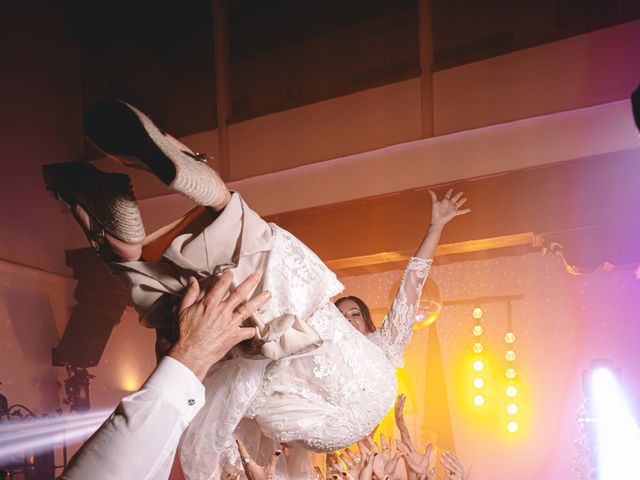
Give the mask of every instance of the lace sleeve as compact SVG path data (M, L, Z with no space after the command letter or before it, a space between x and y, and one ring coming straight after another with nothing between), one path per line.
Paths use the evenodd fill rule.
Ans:
M370 340L383 350L387 357L396 368L404 365L404 351L411 337L417 305L421 295L423 286L431 266L433 260L424 260L413 256L409 261L401 282L400 286L389 311L380 329L369 335Z

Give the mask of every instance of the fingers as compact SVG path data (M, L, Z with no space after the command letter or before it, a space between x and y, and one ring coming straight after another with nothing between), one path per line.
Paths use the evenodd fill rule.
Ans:
M344 470L343 469L337 454L333 452L329 452L331 453L328 453L326 458L327 462L331 469L334 473L339 473Z
M431 197L433 203L437 202L437 196L433 190L429 190L429 193Z
M366 437L365 438L365 439L368 444L371 451L375 454L379 453L379 450L377 445L373 439L371 435Z
M185 309L190 307L196 302L198 297L200 293L200 289L199 285L197 281L194 277L190 277L189 280L188 285L183 296L179 309L179 314L181 314Z
M453 192L453 189L451 188L445 193L444 198L448 200L451 200L451 196Z
M240 456L245 458L249 457L248 453L244 445L240 440L236 440L237 445Z
M255 327L240 327L234 339L236 344L246 340L252 339L256 337L257 332Z
M452 453L448 452L444 452L440 459L440 463L451 472L457 474L462 472L463 468L457 458Z
M388 449L388 445L387 440L383 432L380 435L380 446L383 451Z
M346 448L345 451L346 455L348 455L353 464L354 464L358 463L361 459L356 455L348 448Z
M436 468L434 467L429 471L428 475L427 480L435 480L436 478Z
M250 275L239 285L235 288L224 302L225 307L233 311L241 303L258 284L261 278L261 274L259 272L255 272Z
M412 449L404 443L399 441L396 444L397 451L406 458L411 454Z
M234 321L240 323L244 320L248 318L259 309L263 306L269 301L271 297L271 293L267 291L263 291L250 300L238 306L234 315Z
M458 209L466 203L469 200L465 197L460 200L456 202L455 203L455 207Z
M273 454L266 468L266 471L267 475L275 473L277 463L282 453L282 451L280 450L276 450Z
M428 444L425 450L425 456L430 456L433 448L433 444Z
M316 480L325 480L325 478L320 467L316 466L314 466L315 474L316 476Z
M468 209L458 210L456 211L455 215L458 216L466 214L472 211L471 210L471 209L466 208Z
M463 192L459 192L451 198L451 202L455 204L457 203L460 198L463 194Z
M372 452L371 451L367 446L364 441L364 439L360 439L362 440L357 441L358 448L361 455L364 459L364 456L368 455Z
M236 440L237 445L240 456L241 461L243 468L248 475L248 464L252 461L250 456L247 451L244 445L240 440Z
M355 465L355 462L348 456L344 454L340 454L339 456L343 463L350 469Z
M221 301L224 296L229 289L233 278L232 272L226 271L218 278L205 295L201 303L206 307L210 305L218 305Z

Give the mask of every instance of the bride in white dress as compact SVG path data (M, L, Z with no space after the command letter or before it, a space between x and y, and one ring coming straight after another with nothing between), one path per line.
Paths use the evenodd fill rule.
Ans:
M173 327L173 310L192 275L206 288L212 278L230 269L236 286L254 271L262 272L262 281L248 299L267 289L273 295L268 305L245 322L256 326L258 341L234 349L227 358L212 367L204 381L207 392L206 404L184 434L180 449L181 464L187 479L215 479L243 472L234 441L240 436L256 460L275 444L288 444L294 452L279 472L279 477L302 478L312 476L304 451L326 452L346 447L368 434L393 406L397 391L395 368L402 363L403 351L410 337L415 311L443 226L453 218L470 210L460 208L467 199L449 190L439 202L432 191L432 221L415 256L411 258L388 316L381 328L367 338L349 323L330 299L342 291L344 287L316 255L290 233L259 218L237 193L230 193L214 171L203 162L204 158L157 128L143 113L121 101L99 102L88 111L84 124L89 138L109 156L130 164L133 157L171 187L202 205L177 222L141 240L132 191L109 194L107 173L79 170L72 164L56 164L43 169L48 188L69 205L91 242L115 273L127 281L143 324L158 329L160 345ZM89 188L93 177L100 178L100 188ZM100 198L90 197L100 189ZM128 207L126 219L120 212Z

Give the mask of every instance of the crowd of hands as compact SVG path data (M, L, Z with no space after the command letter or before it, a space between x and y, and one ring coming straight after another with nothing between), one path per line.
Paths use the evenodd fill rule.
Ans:
M317 479L374 480L440 480L436 475L436 467L432 461L433 445L429 444L421 454L415 447L404 419L404 407L406 398L402 393L397 399L394 410L396 425L400 433L400 440L387 439L384 434L380 434L378 443L374 442L373 433L357 442L358 454L348 448L341 452L334 452L327 454L326 478L319 467L315 467ZM246 475L249 480L275 480L277 464L282 451L275 451L267 465L263 466L252 460L242 442L238 442L238 447ZM447 480L468 480L470 474L453 453L444 451L440 456L439 462L448 472Z

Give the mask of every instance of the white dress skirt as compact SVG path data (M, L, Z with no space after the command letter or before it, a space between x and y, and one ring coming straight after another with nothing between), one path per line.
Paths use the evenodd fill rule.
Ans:
M229 269L234 273L233 285L237 285L256 269L263 273L262 281L248 299L267 288L272 294L271 300L250 319L258 328L260 339L253 347L237 347L222 361L212 366L205 379L206 403L183 435L180 448L180 460L187 480L203 480L225 478L243 472L234 439L241 438L258 461L270 454L279 443L293 446L292 453L278 468L278 478L310 478L313 472L306 451L327 452L348 446L365 436L380 422L393 405L397 392L396 367L402 365L403 351L410 337L417 303L431 262L415 258L411 259L389 314L382 327L369 337L361 334L348 322L330 300L345 288L318 257L293 235L274 224L267 224L235 192L230 202L218 217L203 209L200 222L195 222L173 240L160 262L132 262L111 264L113 271L130 283L133 301L145 326L167 328L175 321L175 311L190 276L195 276L205 290L214 277Z

